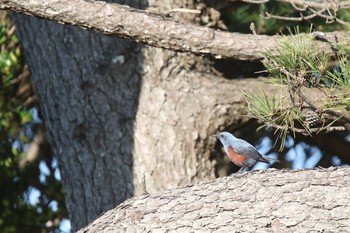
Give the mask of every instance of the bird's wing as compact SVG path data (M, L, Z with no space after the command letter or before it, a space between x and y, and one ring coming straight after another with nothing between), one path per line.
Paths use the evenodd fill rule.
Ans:
M254 159L258 161L264 162L269 164L270 162L266 159L265 159L263 155L262 155L256 150L254 146L243 140L239 139L233 143L233 149L236 153L247 156L248 157Z

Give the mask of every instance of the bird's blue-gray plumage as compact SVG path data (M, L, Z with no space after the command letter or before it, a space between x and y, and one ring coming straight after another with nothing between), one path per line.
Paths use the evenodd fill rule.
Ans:
M246 156L250 159L252 159L256 161L264 162L269 164L270 162L268 159L257 151L254 146L244 140L237 138L231 134L227 132L222 132L217 135L217 138L220 140L224 147L226 154L228 154L228 151L230 144L236 153L241 155Z

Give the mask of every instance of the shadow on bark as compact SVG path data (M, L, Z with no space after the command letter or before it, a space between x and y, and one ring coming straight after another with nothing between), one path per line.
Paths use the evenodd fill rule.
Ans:
M66 205L69 211L73 230L83 226L90 222L102 213L114 207L134 195L133 170L134 124L142 81L143 56L141 50L142 46L134 42L117 39L69 26L62 25L19 14L13 14L18 36L22 39L24 51L32 73L32 82L41 103L42 112L48 131L48 138L54 149L55 155L58 159L62 182L65 188Z

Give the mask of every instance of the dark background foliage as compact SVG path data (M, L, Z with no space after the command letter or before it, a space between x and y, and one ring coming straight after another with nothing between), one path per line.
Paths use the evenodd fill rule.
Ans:
M20 49L19 43L15 35L15 29L7 13L1 11L0 42L0 73L1 77L0 92L0 178L0 232L51 232L58 227L61 219L67 217L67 212L65 207L62 186L59 180L59 173L53 157L50 145L43 139L44 125L37 113L39 109L30 81L29 72Z

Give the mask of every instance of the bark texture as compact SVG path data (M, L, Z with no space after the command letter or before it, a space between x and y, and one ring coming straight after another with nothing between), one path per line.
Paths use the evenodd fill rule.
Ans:
M166 17L160 12L167 12L180 6L177 3L174 8L168 8L163 10L157 9L157 11L144 11L125 6L99 1L71 0L45 0L44 5L42 0L4 0L0 2L0 9L7 9L55 21L60 23L73 25L98 32L102 34L111 35L121 38L129 39L149 45L181 52L188 52L200 55L210 55L219 59L224 58L231 58L243 60L259 60L263 58L263 51L274 51L279 36L247 35L236 33L229 33L198 26L176 22L173 18ZM326 34L322 36L332 42L337 40L342 44L349 40L349 32L335 32ZM323 43L319 41L316 45L319 51L325 51L333 55L333 52L328 43ZM189 5L183 5L182 7L190 8Z
M242 122L241 116L243 100L240 89L236 85L254 89L259 84L252 80L229 81L214 76L219 74L212 71L207 60L199 57L153 48L143 48L135 43L104 36L70 26L58 24L23 15L14 15L17 28L32 74L32 81L40 100L50 142L54 147L58 160L68 208L73 230L86 225L102 213L142 190L142 178L145 177L147 192L156 192L201 180L214 178L214 164L209 159L211 149L216 141L208 136L231 124ZM168 3L163 9L171 9L187 2Z
M39 98L43 115L48 131L49 140L54 147L59 166L67 204L73 229L84 226L105 211L115 206L134 194L133 170L134 122L138 104L138 99L142 81L142 69L143 57L141 51L141 46L133 42L107 37L69 26L65 26L31 17L19 14L14 16L18 34L21 40L32 75L32 82Z
M244 118L242 106L244 101L240 90L249 90L256 91L262 85L254 80L227 80L222 78L220 74L212 70L210 61L205 58L187 54L174 52L152 47L144 47L134 42L109 37L75 27L54 23L23 15L17 14L13 16L32 74L32 81L39 97L50 140L54 147L58 160L73 231L89 223L103 212L114 207L133 195L142 191L144 185L148 192L153 193L202 180L214 178L214 163L209 159L216 140L209 136L232 125L237 125L249 119ZM73 10L77 18L82 17L86 20L93 20L89 14L80 15L79 10L88 7L108 6L102 10L99 26L109 28L108 24L117 16L109 13L111 18L103 18L105 10L120 7L105 3L84 1L61 1L48 0L44 2L57 2L61 8L57 9L52 5L40 3L37 7L44 6L46 15L56 11L55 17L66 17ZM194 8L192 1L183 0L173 1L149 1L149 5L156 5L162 12L180 7ZM175 18L179 25L187 25L193 21L193 15ZM135 19L133 25L136 31L143 31L145 25ZM142 1L131 1L131 7L144 8L146 4ZM163 38L171 44L171 31L163 30L170 33ZM273 93L273 87L266 86L266 93ZM250 44L255 42L254 38L250 41L245 37L245 43ZM16 2L34 4L36 0ZM11 3L16 1L2 1L1 6ZM188 27L181 36L190 33ZM132 15L136 10L124 12ZM88 25L94 30L98 26ZM178 38L172 44L178 44ZM160 27L158 33L163 33Z
M244 100L239 87L244 86L250 90L258 85L254 80L229 81L220 77L218 73L212 70L211 64L207 59L188 54L178 53L147 46L144 50L144 72L142 90L140 94L139 102L135 125L134 172L136 189L135 194L142 192L145 187L147 192L153 193L195 182L195 181L213 179L215 175L214 165L216 161L210 161L211 152L216 140L210 136L229 125L236 124L243 121L242 117ZM179 1L175 3L169 1L166 5L162 5L158 2L149 2L150 5L157 5L159 10L165 11L173 8L185 6L190 8L194 7L189 1ZM178 18L184 23L189 23L193 20L193 16L186 18Z
M85 228L78 232L160 232L350 232L350 168L330 168L324 169L291 171L287 170L274 170L246 172L235 174L231 176L178 189L171 190L155 195L148 195L130 199L116 208L105 213L98 219Z

